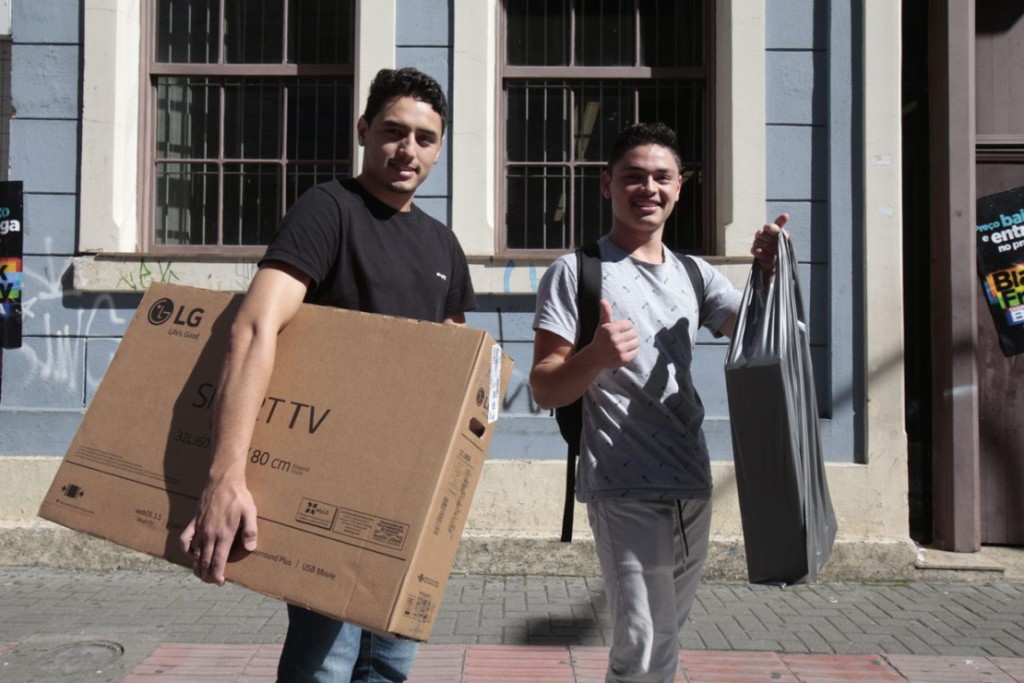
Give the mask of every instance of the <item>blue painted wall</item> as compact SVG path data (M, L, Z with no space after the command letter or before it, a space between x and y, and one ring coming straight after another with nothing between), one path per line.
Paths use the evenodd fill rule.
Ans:
M856 209L862 194L859 186L856 94L859 90L855 47L862 43L856 19L861 15L860 0L774 0L766 5L767 218L789 211L800 267L799 271L811 329L812 352L821 414L824 448L830 461L858 461L863 457L857 437L863 389L856 378L861 375L855 350L863 325L853 314L861 304L852 285L856 280L857 246L862 223Z
M69 288L70 260L76 248L80 117L80 10L66 0L17 0L12 6L12 101L15 115L10 124L10 179L24 181L25 228L25 275L23 301L23 346L17 350L3 350L3 374L0 383L0 455L62 454L107 366L139 297L82 294Z
M861 459L856 438L862 389L857 383L856 341L862 327L852 314L858 303L853 285L859 221L855 209L860 190L857 185L855 109L856 75L854 46L858 40L854 18L860 15L859 0L774 0L766 5L766 21L767 221L784 211L789 213L811 332L812 352L819 394L824 449L829 460L848 462ZM532 353L532 297L521 297L503 302L504 297L488 297L484 312L470 318L472 324L484 326L510 350L517 362L512 398L492 449L492 457L563 457L564 448L552 419L531 402L526 380ZM723 370L727 344L702 330L694 358L694 377L706 410L705 430L713 459L732 459Z
M25 181L25 332L23 349L4 351L0 396L0 455L63 454L134 310L140 296L78 293L70 287L70 266L77 242L81 82L80 11L68 11L69 0L13 0L12 88L16 117L11 123L10 178ZM811 318L812 338L824 414L832 417L822 427L831 459L849 461L855 457L854 429L857 388L853 383L856 297L851 287L855 222L853 94L852 0L774 0L768 4L767 48L768 190L767 218L783 210L790 211ZM552 418L533 403L526 380L532 356L531 324L534 296L482 295L480 311L470 314L469 324L487 329L517 361L513 381L491 455L498 458L562 458L564 450ZM416 66L437 78L452 100L452 45L450 0L398 0L396 61L399 66ZM726 345L703 331L696 355L695 378L706 406L708 440L715 458L731 459L722 369ZM450 136L438 169L421 189L418 202L425 210L446 223L451 215Z

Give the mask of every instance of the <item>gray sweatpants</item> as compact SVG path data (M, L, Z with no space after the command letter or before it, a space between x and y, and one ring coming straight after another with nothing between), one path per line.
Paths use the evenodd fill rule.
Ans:
M588 515L602 572L613 625L613 637L605 683L671 683L675 678L679 652L678 638L692 607L707 554L711 515L711 499L656 501L620 499L606 499L588 503Z

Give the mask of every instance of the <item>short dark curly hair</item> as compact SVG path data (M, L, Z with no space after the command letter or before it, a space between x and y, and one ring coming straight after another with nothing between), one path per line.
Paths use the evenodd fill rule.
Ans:
M682 162L677 147L677 135L673 129L661 122L640 122L629 126L620 132L611 148L607 164L607 172L611 174L613 167L620 160L631 150L640 146L653 144L668 148L672 153L678 167L682 170Z
M428 104L440 116L443 135L447 123L448 113L448 105L445 95L435 79L414 68L408 67L399 69L380 69L371 83L363 117L369 125L373 119L391 100L402 97L410 97Z

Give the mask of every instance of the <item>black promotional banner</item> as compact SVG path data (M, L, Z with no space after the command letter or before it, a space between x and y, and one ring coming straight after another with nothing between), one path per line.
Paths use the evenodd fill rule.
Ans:
M978 273L998 335L1001 349L1006 357L1024 352L1024 187L1021 187L977 199L977 253Z
M21 181L0 181L0 348L20 348L22 338L22 316L21 307L23 280L23 205L22 194L23 186Z

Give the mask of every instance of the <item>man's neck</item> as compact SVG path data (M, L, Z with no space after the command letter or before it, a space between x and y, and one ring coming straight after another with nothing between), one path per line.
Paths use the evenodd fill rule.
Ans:
M391 192L384 188L381 188L367 181L361 173L353 179L360 184L363 189L384 204L399 212L408 212L412 210L414 195L410 194Z
M618 225L614 225L607 236L618 248L633 258L642 262L654 264L660 264L664 262L664 258L662 238L663 226L652 232L634 230Z

